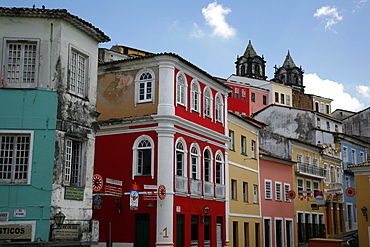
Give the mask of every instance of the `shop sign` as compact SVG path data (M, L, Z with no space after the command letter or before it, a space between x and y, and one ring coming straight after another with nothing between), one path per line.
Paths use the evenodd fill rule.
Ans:
M11 224L10 224L8 225L0 225L0 240L19 239L27 239L27 240L32 238L32 225Z
M80 225L78 224L63 224L58 228L53 229L52 234L52 236L53 240L60 241L79 241L80 239Z
M67 186L66 185L65 190L64 199L73 200L83 201L84 197L84 188Z
M9 212L0 212L0 221L8 221L9 219Z

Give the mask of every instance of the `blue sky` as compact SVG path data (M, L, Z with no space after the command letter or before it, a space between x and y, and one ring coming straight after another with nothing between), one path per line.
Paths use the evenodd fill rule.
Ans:
M282 65L288 50L297 66L302 66L305 72L304 83L307 93L313 94L333 99L332 107L335 108L357 111L369 107L370 103L370 37L370 0L312 0L308 1L274 0L225 0L213 1L143 0L139 1L117 0L98 1L94 0L32 0L1 0L1 7L30 7L34 4L40 8L43 4L48 8L61 8L91 23L106 33L113 40L99 46L109 48L115 44L123 45L156 53L163 52L174 52L214 76L226 78L235 72L236 57L243 54L250 39L258 55L263 55L266 61L266 72L269 79L273 79L274 67Z

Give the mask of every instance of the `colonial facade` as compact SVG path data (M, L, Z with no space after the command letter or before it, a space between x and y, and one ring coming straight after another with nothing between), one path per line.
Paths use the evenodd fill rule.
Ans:
M105 185L95 190L100 203L94 210L94 217L100 220L100 241L104 246L106 241L113 241L116 246L134 245L139 246L174 246L223 246L227 243L226 204L227 193L226 186L227 171L226 167L227 153L227 96L231 89L179 56L171 53L146 56L147 57L105 63L99 66L98 93L98 111L102 113L99 119L100 130L97 138L95 172ZM137 191L134 197L131 191Z
M0 242L49 242L68 242L72 245L87 244L97 241L98 223L92 220L92 180L94 157L96 102L97 54L99 42L106 42L110 40L103 32L89 23L61 9L0 8L0 43L1 71L0 100L2 106L0 110L0 211L2 218L0 225L1 229L14 229L0 232Z

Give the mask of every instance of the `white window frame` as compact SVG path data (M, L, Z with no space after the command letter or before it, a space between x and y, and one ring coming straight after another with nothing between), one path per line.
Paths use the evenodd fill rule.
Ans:
M357 164L356 150L355 149L351 149L351 152L352 164Z
M155 73L149 68L144 68L146 69L142 69L136 74L135 81L135 106L140 103L154 102L155 96ZM140 85L144 85L144 98L140 99L141 90ZM150 74L151 78L141 78L142 74L143 75L147 73L148 73ZM148 93L148 92L149 87L150 89L150 93ZM150 87L147 85L149 85L150 82Z
M178 105L187 106L187 88L188 86L186 77L183 72L178 72L177 76L176 77L176 101ZM182 82L180 79L181 77L183 80Z
M282 201L282 183L280 182L275 182L275 200L278 201Z
M346 162L347 164L348 160L348 149L345 145L343 148L343 158L342 158L344 162Z
M265 241L266 237L266 227L265 220L268 220L269 222L269 239L270 245L266 245L268 244L264 241L264 247L268 247L272 246L272 240L273 242L272 235L272 229L273 229L272 225L272 221L271 217L263 217L263 238Z
M12 164L11 163L12 172L11 177L10 179L6 179L0 178L0 184L30 184L31 180L32 164L33 164L32 160L34 135L34 131L24 130L0 130L0 138L5 135L6 136L25 136L29 137L28 158L28 162L24 165L27 165L27 171L26 178L24 179L16 180L15 177L15 159L14 155L17 155L17 152L14 152L16 147L16 144L13 150L13 160L14 160ZM1 146L1 138L0 141L0 150L2 149Z
M311 193L307 193L307 196L310 195L312 196L313 195L312 186L312 180L308 179L307 178L305 182L306 182L305 186L306 184L306 191L312 192Z
M71 45L70 47L69 60L69 69L68 88L69 92L78 96L83 97L87 97L88 95L89 80L90 80L89 76L90 68L90 56L85 52ZM77 59L76 64L73 62L75 57ZM81 62L82 58L84 60Z
M239 95L240 97L239 88L234 88L235 90L235 98L238 99L240 98Z
M191 179L201 180L200 179L200 149L198 145L194 143L193 143L190 148L190 175ZM195 179L193 176L194 171L193 170L194 166L195 168ZM194 164L193 161L196 161ZM193 151L195 150L196 152Z
M229 149L235 151L235 133L234 131L229 129L229 139L230 137L229 145Z
M204 117L207 117L212 119L212 106L213 104L212 91L209 87L205 87L203 95L204 97L204 107L203 105L204 111Z
M204 149L203 154L203 181L207 182L213 182L213 156L212 151L208 146ZM208 152L209 152L209 171L208 177L209 177L208 181L206 179L206 157L205 153Z
M279 220L281 223L281 235L282 233L281 240L281 246L284 246L285 237L285 233L284 229L285 229L284 223L285 223L283 218L277 217L275 217L274 220L274 227L275 246L278 246L277 237L277 221Z
M360 163L364 162L365 160L365 153L361 151L360 152Z
M237 180L235 179L231 179L231 199L233 200L237 200Z
M324 113L324 103L320 102L320 112L323 113Z
M287 94L286 97L286 105L289 105L289 107L291 103L290 102L290 95Z
M244 181L243 182L243 200L244 202L248 202L249 201L248 194L249 194L248 191L248 182Z
M330 114L330 105L328 104L326 104L326 110L325 108L326 114Z
M285 94L281 93L280 96L280 102L281 104L285 104Z
M256 94L253 92L251 92L251 102L254 102L255 104L256 100Z
M317 190L318 192L320 189L320 182L318 181L313 180L313 191Z
M133 156L132 173L132 178L133 180L135 176L147 176L147 174L143 175L138 172L138 152L139 148L138 145L139 145L141 141L147 140L150 144L151 154L151 173L150 175L153 179L154 177L154 151L155 149L154 142L150 136L146 135L140 135L135 141L132 148L133 152Z
M242 89L242 100L246 100L246 89Z
M85 142L77 139L67 137L65 140L65 155L64 178L64 185L76 187L84 187L85 183L85 164L86 144ZM73 161L75 161L76 151L73 146L77 144L79 145L78 150L79 159L78 162L78 167L73 167ZM77 175L73 173L77 170Z
M216 101L215 108L216 106L215 113L216 114L215 118L217 122L223 123L223 116L224 118L223 109L224 105L222 97L223 96L219 93L217 93L216 97Z
M288 194L291 189L291 185L288 183L284 183L284 201L287 202L291 202L291 199L288 198Z
M241 152L243 155L247 155L247 140L246 136L242 135L241 136Z
M175 148L176 160L175 164L176 164L175 172L176 176L186 177L187 171L187 149L185 140L181 137L179 138L178 138L175 144ZM181 174L179 174L178 160L178 154L182 154L182 159L181 164L182 162ZM181 147L182 145L182 149Z
M272 192L273 194L272 185L272 180L265 179L264 182L265 198L265 200L272 200Z
M224 160L223 155L221 151L217 151L215 157L215 183L218 184L224 184ZM221 174L216 174L219 172Z
M40 50L40 39L4 38L3 41L3 64L2 73L3 83L0 87L13 88L36 88L38 84L38 78ZM21 54L19 60L10 67L9 60L9 54L10 56L9 45L14 44L21 46ZM35 48L33 62L27 66L26 62L25 53L25 45L37 46ZM16 82L9 82L8 78L12 74L14 79L20 81ZM24 78L24 72L26 71L32 75ZM31 71L26 69L26 65L28 68L29 66L33 67ZM13 68L12 72L11 74L9 70ZM26 80L26 82L23 81Z
M257 184L253 184L253 203L257 204L258 202L259 204L258 190L258 186Z
M304 191L304 179L302 178L297 178L297 194L300 195L304 195L301 193L299 193L299 191ZM300 184L301 181L301 186ZM300 189L301 187L301 190Z
M324 181L327 183L329 183L329 179L330 175L329 172L330 174L329 165L326 163L324 163L324 168L323 166L325 178Z
M342 183L342 171L340 167L338 166L337 165L336 170L337 178L336 179L337 183Z
M199 113L201 112L201 106L200 102L201 96L200 86L197 80L193 80L191 84L191 111L193 111Z
M287 242L289 241L290 245L290 246L294 246L294 229L293 218L285 218L285 223L284 227L285 233L284 235L286 239L286 243ZM287 232L288 232L286 228L287 224L287 222L290 222L291 230L290 228L291 238L289 239L287 237Z
M256 141L255 140L251 140L251 158L256 158Z
M303 164L302 159L303 159L303 155L302 154L297 154L296 156L298 166L299 165Z

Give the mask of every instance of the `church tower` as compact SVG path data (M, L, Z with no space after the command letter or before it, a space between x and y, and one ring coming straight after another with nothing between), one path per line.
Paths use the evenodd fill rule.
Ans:
M253 47L251 43L251 41L249 41L249 43L245 51L243 56L239 57L239 55L236 62L235 61L236 67L236 75L240 76L244 76L252 78L266 80L267 76L265 76L265 65L266 61L264 60L263 56L261 57L257 54Z
M275 65L275 72L273 81L292 87L293 91L301 93L304 93L303 78L303 74L304 72L301 67L297 67L294 62L291 56L289 50L288 53L282 67L278 68Z

